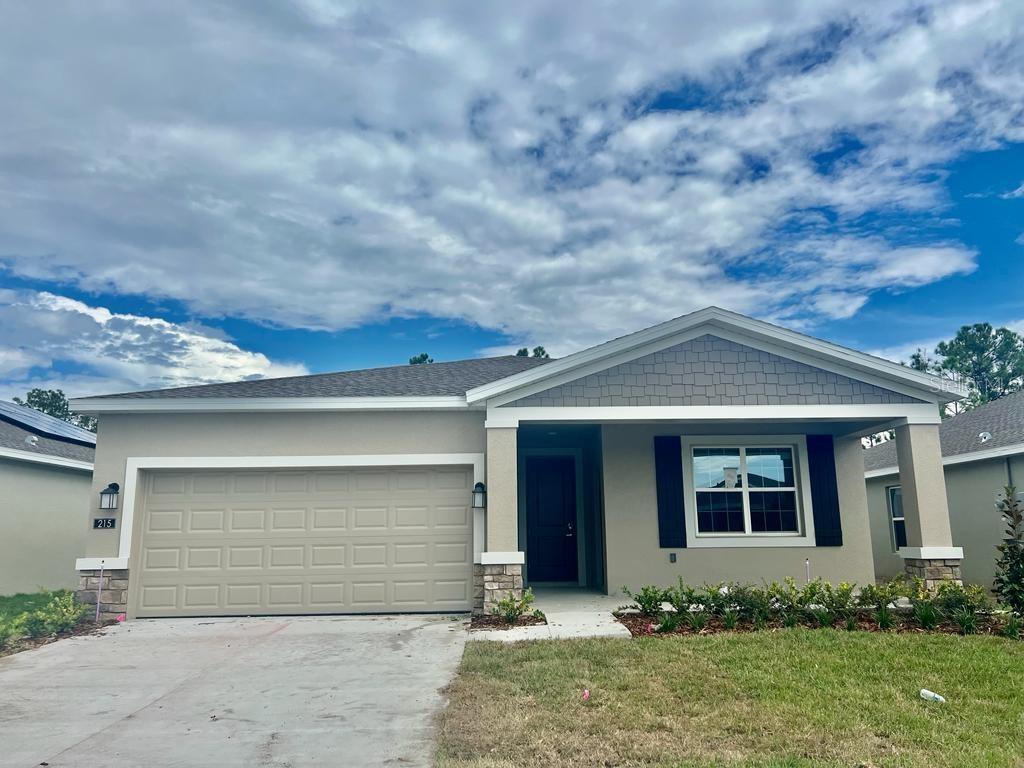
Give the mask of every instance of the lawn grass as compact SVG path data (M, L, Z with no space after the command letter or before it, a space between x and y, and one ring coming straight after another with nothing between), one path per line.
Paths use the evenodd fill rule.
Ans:
M835 630L794 629L770 632L624 640L547 641L515 644L472 642L467 645L460 672L450 689L450 703L442 719L438 761L441 768L490 768L518 766L878 766L1024 766L1024 644L996 637L909 634L851 633ZM925 687L947 696L945 706L922 701L917 694ZM581 700L584 687L592 691L589 703Z
M6 596L0 596L0 624L10 621L24 613L33 611L44 606L55 596L66 593L66 591L43 591L32 593L22 593Z

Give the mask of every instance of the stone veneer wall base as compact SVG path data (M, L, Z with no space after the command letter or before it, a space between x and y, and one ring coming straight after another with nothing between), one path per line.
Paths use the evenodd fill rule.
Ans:
M103 570L101 579L99 570L91 570L79 571L79 587L76 593L77 600L91 607L90 618L95 615L95 607L99 599L101 621L114 620L120 615L126 613L128 589L128 570Z
M488 565L474 564L474 600L473 613L479 615L487 615L498 601L511 595L517 598L521 598L523 594L522 564L500 564Z
M925 586L928 590L934 590L941 581L954 581L962 584L961 559L933 559L905 558L904 563L905 573L912 578L920 578L924 580Z

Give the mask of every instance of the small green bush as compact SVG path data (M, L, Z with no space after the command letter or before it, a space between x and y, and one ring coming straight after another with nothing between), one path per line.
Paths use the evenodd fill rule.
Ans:
M681 614L674 612L663 612L657 624L654 625L654 631L658 633L670 633L676 630L681 620Z
M862 587L857 598L857 603L861 608L873 609L876 613L881 609L886 609L907 592L906 585L898 580L874 584L869 584Z
M511 591L506 596L495 603L491 610L492 614L501 616L507 623L512 624L516 623L518 619L528 611L534 600L534 596L532 589L528 588L524 592L521 598L516 598Z
M894 621L891 610L887 605L876 607L874 615L876 624L880 630L887 630L893 627Z
M855 627L857 610L856 585L848 582L841 582L836 585L826 584L827 589L824 598L824 605L833 615L840 618L849 626L851 619Z
M822 607L811 608L810 613L814 620L817 627L821 628L825 628L833 626L835 619L835 614L826 608Z
M629 598L634 601L635 605L643 615L653 617L659 616L663 611L662 604L667 601L666 590L650 585L644 585L636 594L624 586L621 591Z
M913 616L915 621L922 629L929 630L933 629L937 625L939 617L938 611L933 601L929 600L921 600L913 602Z
M723 625L725 629L731 631L736 629L739 619L739 615L737 611L730 608L725 611L722 616Z
M1009 613L1004 621L1001 630L1002 635L1008 638L1016 640L1021 638L1021 619L1015 613Z
M4 649L15 634L12 623L0 621L0 650Z
M708 620L708 614L703 611L691 611L682 616L691 629L698 632L702 630L707 626Z
M663 599L671 605L677 614L681 615L690 611L692 607L701 603L699 590L693 587L689 586L680 578L675 586L664 590Z
M969 585L965 586L955 581L942 581L937 587L935 597L935 604L941 614L953 618L957 613L968 611L972 613L987 612L991 609L991 603L984 589L977 585Z
M976 634L978 624L977 615L974 611L965 607L957 610L952 614L952 620L956 623L960 630L961 634L966 635Z

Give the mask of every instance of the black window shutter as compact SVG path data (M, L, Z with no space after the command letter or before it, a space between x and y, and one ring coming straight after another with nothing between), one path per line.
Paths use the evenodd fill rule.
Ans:
M816 546L843 546L833 439L831 435L807 435L808 465L816 542Z
M681 443L679 436L655 436L654 441L656 487L660 548L686 548Z

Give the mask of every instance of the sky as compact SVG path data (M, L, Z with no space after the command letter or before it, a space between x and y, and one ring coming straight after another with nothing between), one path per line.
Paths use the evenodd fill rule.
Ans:
M1024 330L1024 6L1019 0L948 2L793 0L703 3L543 3L155 2L29 3L0 0L0 399L38 387L61 388L71 396L396 364L426 350L438 361L506 353L538 343L560 356L713 304L896 360L953 335L963 323L988 322Z

